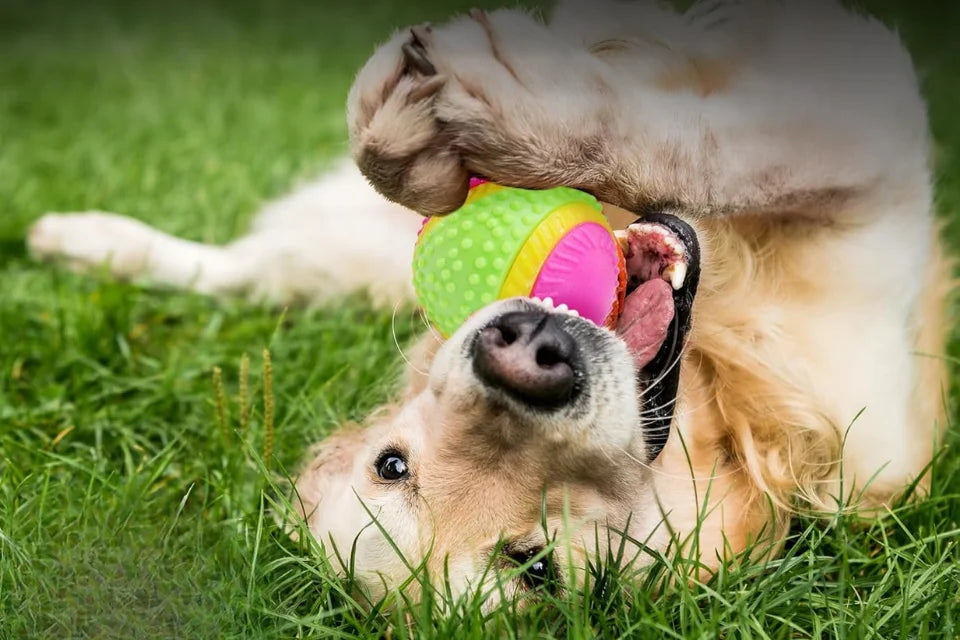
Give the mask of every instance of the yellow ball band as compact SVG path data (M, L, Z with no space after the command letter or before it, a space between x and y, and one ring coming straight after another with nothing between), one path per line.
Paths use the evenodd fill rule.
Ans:
M464 205L468 204L482 197L495 193L504 189L502 185L490 182L486 182L471 188L465 201Z

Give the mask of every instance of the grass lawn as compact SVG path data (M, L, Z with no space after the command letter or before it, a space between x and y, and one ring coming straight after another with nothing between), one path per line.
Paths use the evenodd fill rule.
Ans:
M371 312L360 299L313 311L268 309L122 285L32 263L23 251L24 228L42 212L99 209L126 213L192 239L221 242L240 233L259 203L318 171L345 148L343 101L354 71L394 26L443 17L458 7L445 2L211 0L156 2L141 0L6 0L0 3L0 585L0 637L183 638L230 637L254 638L400 636L409 633L401 615L366 614L349 604L340 586L310 553L281 536L267 513L272 494L264 469L266 447L272 473L292 469L306 448L344 419L359 418L387 395L400 363L393 332L403 345L418 328L411 316ZM466 602L453 616L439 617L422 608L411 612L419 637L477 637L487 628L510 636L660 634L666 637L959 637L960 631L960 459L955 432L935 466L933 498L866 527L843 518L824 526L798 521L783 560L719 575L714 581L655 598L649 585L615 591L610 573L583 599L561 600L520 613L501 611L486 622L475 603ZM870 6L900 27L923 72L937 146L938 194L952 247L960 248L960 9L878 1ZM267 443L263 350L271 352L275 438ZM221 368L226 423L220 420L213 368ZM249 358L248 392L241 393L241 361ZM668 561L652 573L651 584L674 569Z

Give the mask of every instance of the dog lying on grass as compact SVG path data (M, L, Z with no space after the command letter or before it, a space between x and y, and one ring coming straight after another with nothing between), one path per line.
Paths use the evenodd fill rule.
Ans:
M418 564L459 592L488 586L507 568L507 595L548 585L575 585L593 555L624 546L642 567L650 550L691 552L707 570L751 547L774 550L795 510L876 512L907 489L923 491L924 473L942 433L947 296L951 281L934 220L925 108L910 59L895 35L880 23L826 2L700 2L682 14L647 3L570 2L557 6L548 25L521 11L472 12L443 24L400 29L362 68L349 95L347 112L353 157L319 180L266 207L250 234L226 246L207 246L171 237L132 219L105 213L48 214L29 230L33 254L86 268L106 262L114 275L212 294L241 294L268 302L323 301L360 289L383 306L413 301L409 265L420 214L444 214L463 203L470 174L525 188L570 185L598 196L622 232L632 284L618 330L604 330L542 302L514 299L491 303L443 343L429 332L415 350L402 394L359 427L346 427L318 445L297 479L297 502L312 534L353 567L354 577L376 595L403 584Z

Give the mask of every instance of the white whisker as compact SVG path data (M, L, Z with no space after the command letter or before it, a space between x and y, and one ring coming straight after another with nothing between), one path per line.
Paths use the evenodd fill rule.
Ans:
M742 467L738 467L721 474L712 474L708 476L700 477L691 475L677 474L671 474L656 468L644 461L639 459L623 447L618 447L620 453L624 454L628 459L655 474L661 477L685 480L691 480L697 482L706 481L710 481L729 476L739 472Z
M659 411L670 407L676 404L676 396L674 398L655 407L644 408L639 414L641 418L654 416Z
M441 343L445 340L437 328L431 323L422 309L418 309L416 312L424 325L435 341Z
M394 306L391 318L391 333L397 350L400 355L407 364L418 373L422 375L427 375L427 372L424 371L415 366L411 360L405 354L399 342L396 330L396 318L397 312L401 303L399 302Z

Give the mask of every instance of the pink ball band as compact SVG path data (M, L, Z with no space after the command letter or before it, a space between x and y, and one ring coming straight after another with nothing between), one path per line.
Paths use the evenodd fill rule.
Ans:
M422 220L421 224L418 230L418 237L421 235L424 229L428 223L431 219L430 217L426 216L424 216Z
M557 304L562 302L585 318L603 327L611 310L611 300L616 300L618 291L620 270L618 249L610 232L601 225L594 222L585 222L571 229L554 247L543 264L530 295L542 299L550 296Z

